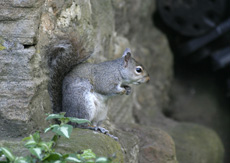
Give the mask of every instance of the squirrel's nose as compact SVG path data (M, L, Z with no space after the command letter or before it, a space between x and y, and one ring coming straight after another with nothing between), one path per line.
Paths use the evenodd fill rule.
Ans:
M148 83L150 81L150 77L148 75L146 78L146 83Z

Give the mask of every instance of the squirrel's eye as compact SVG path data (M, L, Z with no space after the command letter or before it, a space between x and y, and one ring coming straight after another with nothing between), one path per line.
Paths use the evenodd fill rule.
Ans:
M137 68L136 66L136 71L137 73L141 73L142 71L142 69L139 65Z

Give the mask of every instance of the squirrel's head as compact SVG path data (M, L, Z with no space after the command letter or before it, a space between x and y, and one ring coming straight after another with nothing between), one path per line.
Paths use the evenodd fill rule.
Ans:
M121 72L122 77L125 83L130 84L139 84L148 82L150 79L150 78L147 72L141 64L137 62L134 58L132 58L131 50L128 47L124 52L122 57L123 63L122 67Z

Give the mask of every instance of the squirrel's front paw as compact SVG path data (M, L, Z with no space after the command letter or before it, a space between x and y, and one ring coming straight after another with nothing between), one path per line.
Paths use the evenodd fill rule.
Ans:
M117 90L120 90L116 92L118 93L117 94L123 95L124 94L129 95L131 92L131 87L130 87L126 85L121 85L123 86L119 86Z
M122 95L126 94L126 89L123 87L119 87L119 91L117 91L117 94Z
M126 91L126 93L124 94L129 95L131 92L131 87L129 86L124 86L124 87Z

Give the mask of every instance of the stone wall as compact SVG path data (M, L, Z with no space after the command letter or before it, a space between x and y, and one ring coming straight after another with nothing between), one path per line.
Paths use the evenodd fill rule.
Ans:
M0 42L1 46L0 57L1 67L0 74L0 80L1 84L0 89L0 128L1 136L19 136L32 131L34 128L44 127L44 121L38 122L42 119L44 119L44 113L50 110L49 96L47 90L47 75L44 74L44 67L42 63L41 55L37 46L41 16L43 9L44 1L36 1L32 0L22 1L11 0L11 1L5 0L0 2Z
M172 76L172 56L167 46L167 42L164 36L157 30L153 27L151 18L155 5L152 1L146 1L144 5L138 1L135 4L128 1L69 1L41 1L26 0L28 1L5 1L1 2L1 20L0 24L1 48L1 103L1 127L3 135L17 136L38 127L44 127L45 124L38 122L44 115L44 113L51 112L47 89L48 75L49 71L46 65L46 53L44 49L49 43L49 41L57 35L64 35L70 31L73 31L86 38L88 49L93 49L93 54L89 62L99 62L119 57L127 46L131 48L136 58L142 62L151 75L151 82L149 85L141 86L134 90L132 96L118 97L110 101L110 116L112 121L117 122L136 122L133 113L133 107L140 108L141 97L151 99L145 106L149 107L148 111L152 111L153 106L160 109L168 100L167 94ZM11 131L8 126L11 124L17 127ZM20 132L13 132L18 128Z

